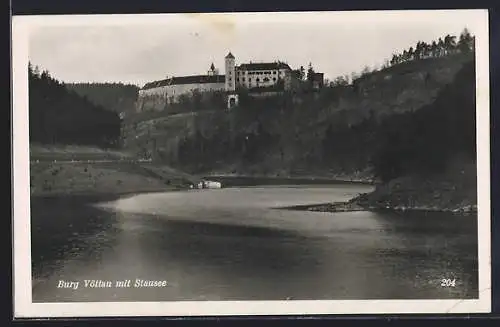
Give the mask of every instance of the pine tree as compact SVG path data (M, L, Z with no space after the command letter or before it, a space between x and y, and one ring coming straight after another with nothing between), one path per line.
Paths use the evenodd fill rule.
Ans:
M465 28L462 32L459 37L458 45L457 46L460 52L465 53L471 52L473 49L473 38L467 28Z
M307 81L312 82L314 78L315 71L314 70L311 61L308 66L307 75Z
M305 70L303 66L301 66L299 70L300 72L300 76L301 78L299 79L304 80L305 76Z

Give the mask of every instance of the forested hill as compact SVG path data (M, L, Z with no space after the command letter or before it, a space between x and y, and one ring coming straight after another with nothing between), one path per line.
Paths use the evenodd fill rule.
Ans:
M139 87L135 85L119 83L69 83L65 85L69 89L74 91L80 95L85 97L95 104L103 107L114 112L127 114L135 111L135 105L138 95Z
M101 147L113 147L119 144L121 125L121 119L117 113L107 110L101 106L96 105L87 99L70 90L62 83L50 76L49 71L38 72L37 68L33 69L31 63L28 68L29 72L29 112L30 142L42 144L60 144L93 145Z
M457 74L454 82L445 87L433 103L417 111L394 115L379 124L372 124L378 145L372 158L374 172L382 181L375 191L352 200L357 205L370 208L392 208L404 210L408 208L426 210L444 210L456 212L475 212L477 208L477 180L476 145L475 64L470 62Z
M398 114L389 117L374 127L378 130L375 134L379 147L375 153L372 162L375 174L385 181L409 174L425 174L442 173L453 159L459 157L473 163L476 159L476 122L475 115L476 111L475 98L475 63L471 61L465 65L457 74L453 82L444 88L433 103L424 107L417 111Z

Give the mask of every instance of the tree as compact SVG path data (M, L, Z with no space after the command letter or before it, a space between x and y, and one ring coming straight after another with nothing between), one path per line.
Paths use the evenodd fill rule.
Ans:
M445 44L442 38L439 38L437 45L438 52L438 56L440 57L445 55L446 53Z
M305 76L305 70L303 66L301 66L299 70L300 72L300 79L303 80L304 80Z
M295 69L297 70L293 70L292 73L293 77L299 80L302 80L303 79L302 72L301 73L300 69Z
M358 73L354 72L352 72L351 75L351 82L353 83L360 77Z
M409 60L409 58L408 51L406 50L404 50L402 56L402 61L404 62Z
M446 54L450 54L454 52L454 50L456 47L456 37L448 34L448 35L445 36L444 41L444 47L446 51Z
M467 28L464 28L459 37L459 42L458 40L457 48L463 53L467 53L473 51L474 47L474 40Z
M42 80L46 80L49 81L50 79L50 75L48 71L47 70L43 70L40 76L41 81Z
M433 57L437 57L439 53L438 46L439 45L435 42L437 41L433 41L430 47L431 56Z
M422 58L424 49L424 43L420 41L418 41L414 52L414 59L416 59L417 60Z
M422 42L422 56L423 58L427 58L429 57L431 53L431 49L430 45L425 42Z
M370 73L370 67L368 66L364 66L363 70L362 68L361 76L364 76Z
M307 81L311 82L313 81L315 72L313 68L312 63L309 63L307 73Z
M336 86L345 86L349 85L348 76L337 76L333 82L333 85Z
M390 62L391 66L392 65L398 64L399 59L397 54L393 54L392 58Z
M413 47L410 47L410 48L407 54L408 58L408 60L410 60L414 59L414 51Z

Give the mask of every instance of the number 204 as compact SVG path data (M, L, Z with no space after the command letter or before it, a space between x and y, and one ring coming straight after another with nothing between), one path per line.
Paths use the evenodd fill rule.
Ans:
M456 285L456 279L442 279L441 282L441 286L444 287L455 287Z

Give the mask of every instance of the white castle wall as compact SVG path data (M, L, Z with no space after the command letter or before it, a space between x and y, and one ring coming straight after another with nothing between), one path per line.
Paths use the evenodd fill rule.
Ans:
M171 85L166 87L166 91L165 95L168 99L168 103L174 103L178 101L179 96L186 94L192 94L192 92L196 90L200 92L220 91L225 89L225 83L200 83L198 84L187 84Z
M209 83L187 84L183 84L163 86L155 88L140 90L138 96L137 111L150 110L163 110L166 104L174 103L178 102L180 96L184 94L191 95L193 91L197 90L201 92L221 91L225 89L225 83Z

